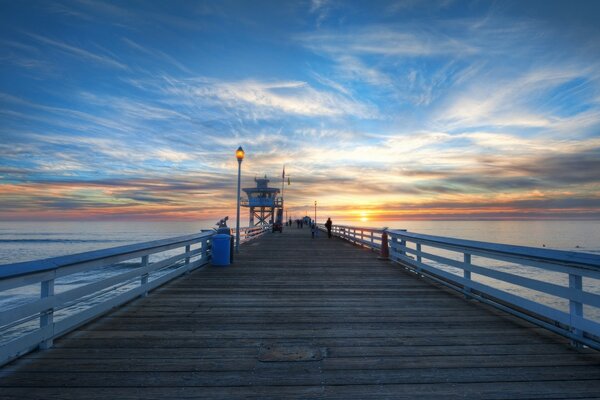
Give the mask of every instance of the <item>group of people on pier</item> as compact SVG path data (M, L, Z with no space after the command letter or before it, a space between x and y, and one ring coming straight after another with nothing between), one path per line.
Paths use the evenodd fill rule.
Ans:
M291 227L295 221L297 229L303 229L304 224L307 223L311 230L311 234L312 238L318 237L318 228L316 222L313 220L304 221L309 217L304 217L306 218L297 219L294 221L290 218L286 225ZM331 218L328 218L325 224L324 224L327 230L328 238L332 238L332 226L333 226Z

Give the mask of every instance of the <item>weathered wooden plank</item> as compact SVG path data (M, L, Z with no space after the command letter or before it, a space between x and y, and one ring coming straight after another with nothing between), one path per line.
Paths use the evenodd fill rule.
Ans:
M95 399L116 398L126 400L144 399L151 400L163 400L167 398L208 398L218 400L236 398L277 399L284 398L307 399L323 398L332 399L364 399L368 398L387 399L405 398L410 399L430 399L434 398L453 399L475 398L480 399L590 399L597 398L597 383L590 381L579 382L548 381L544 382L498 382L493 385L476 383L462 384L450 383L422 384L389 384L318 386L284 386L192 387L153 387L129 388L125 387L111 388L81 388L77 387L55 388L34 388L40 399L52 400L59 399ZM4 388L1 395L3 399L27 399L31 394L31 388ZM570 393L569 397L560 396L562 391Z
M448 369L473 368L498 368L545 367L549 365L556 367L567 367L597 365L596 372L600 372L600 360L593 356L581 356L559 357L555 354L545 355L532 354L524 355L453 355L420 356L372 357L367 356L357 357L331 357L325 348L321 352L327 356L319 363L319 368L324 371L335 370L348 370L351 374L355 370L391 370L405 368L444 368ZM250 354L216 358L204 358L198 351L195 357L190 357L190 354L175 358L171 356L144 358L130 357L126 362L121 358L64 358L39 359L28 364L28 372L75 373L81 371L96 372L184 372L205 371L209 372L222 371L251 371L264 365L257 357L258 352L256 348L254 354ZM18 371L8 366L4 372Z
M190 335L186 337L172 338L168 337L168 332L164 333L163 337L155 337L151 339L142 337L133 339L128 337L116 338L87 338L87 331L57 343L57 348L130 348L141 349L164 348L175 348L234 347L256 347L267 341L272 341L309 340L319 346L381 346L385 347L404 346L461 346L465 345L474 346L519 345L527 346L537 344L544 344L556 342L549 338L524 332L517 335L506 335L458 337L450 335L433 337L423 336L391 337L375 336L366 338L352 337L320 337L305 335L306 337L295 336L293 337L275 336L267 338L222 338L216 331L213 337L196 338L190 330ZM558 343L563 343L564 347L568 347L568 341L557 339Z
M255 370L221 371L205 371L117 372L74 372L70 373L38 372L20 372L0 381L0 387L61 387L75 385L82 387L160 387L164 386L185 387L255 385L289 386L294 385L310 385L385 384L395 384L410 383L414 384L459 383L483 383L537 381L592 381L600 383L600 368L592 368L588 366L550 367L529 367L411 368L410 363L404 368L365 370L353 370L351 374L345 370L323 370L308 363L289 362L291 363L261 363Z
M596 352L583 353L575 350L565 352L564 345L555 343L549 344L520 344L487 346L471 345L439 346L431 345L414 346L410 345L404 346L378 346L326 347L327 358L362 357L422 357L443 355L450 356L464 356L475 355L479 356L496 355L512 356L529 355L545 355L555 357L578 357L582 354L586 357L599 357ZM246 357L256 357L260 346L230 347L208 347L213 343L207 343L206 347L155 348L151 351L141 351L135 348L71 348L67 347L57 348L50 352L35 352L30 355L29 359L37 359L41 358L50 359L135 359L188 358L193 357L207 359L211 358Z

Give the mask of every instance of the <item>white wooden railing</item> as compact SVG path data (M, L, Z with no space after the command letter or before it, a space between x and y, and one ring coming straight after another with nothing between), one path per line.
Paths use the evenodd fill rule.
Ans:
M434 280L462 293L468 298L473 298L489 304L572 339L575 345L585 345L600 350L600 262L600 256L593 254L490 243L411 233L404 230L385 230L388 239L389 257L416 275ZM333 234L356 244L376 250L381 249L383 229L364 228L347 226L333 226Z
M354 244L369 248L378 250L381 246L382 235L385 229L386 228L374 228L339 225L332 225L332 234L350 242ZM324 224L318 224L319 230L326 231Z
M240 244L246 243L259 237L267 233L272 231L272 225L263 225L265 226L246 227L240 228ZM231 229L234 239L236 235L236 228Z
M149 291L180 275L207 264L210 258L210 244L214 231L206 231L202 233L41 260L11 264L0 266L0 295L6 299L12 295L21 299L0 311L0 366L37 347L50 348L54 339L139 296L146 296Z

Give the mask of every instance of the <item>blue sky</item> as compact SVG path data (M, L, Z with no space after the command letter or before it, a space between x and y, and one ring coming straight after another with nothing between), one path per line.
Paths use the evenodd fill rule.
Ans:
M0 1L0 219L160 218L169 219L217 217L231 213L235 203L235 149L241 144L248 154L244 164L244 186L251 186L256 175L280 176L283 163L293 184L286 188L287 207L300 215L316 198L326 212L340 218L408 219L415 218L600 218L600 3L591 1L395 1L185 2Z

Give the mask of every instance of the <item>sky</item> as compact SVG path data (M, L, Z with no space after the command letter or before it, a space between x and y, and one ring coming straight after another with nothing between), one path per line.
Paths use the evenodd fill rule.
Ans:
M352 1L332 0L272 1L100 1L84 0L0 1L0 220L195 220L235 216L237 173L236 148L241 145L247 153L242 164L242 187L254 187L254 178L266 175L280 188L283 165L286 171L285 200L289 217L301 217L318 201L319 215L358 221L429 219L600 219L600 24L600 1L454 1L450 0Z

